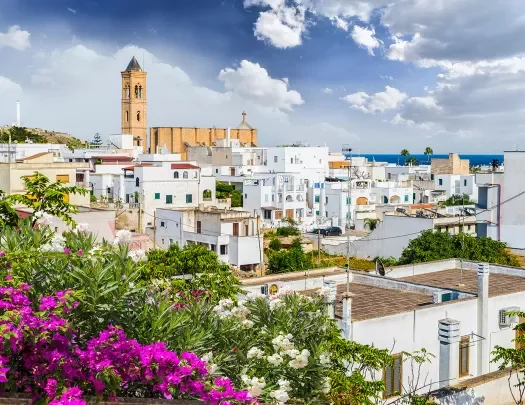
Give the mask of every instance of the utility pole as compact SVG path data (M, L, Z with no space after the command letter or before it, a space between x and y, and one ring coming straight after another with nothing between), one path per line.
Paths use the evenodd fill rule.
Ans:
M155 249L157 248L156 237L156 229L157 231L156 222L156 208L154 211L153 232L154 232L153 238L154 244L153 249Z
M260 276L262 277L264 274L264 264L263 249L261 248L261 244L260 225L260 215L257 215L257 232L259 249L260 263Z
M317 231L318 237L318 264L320 264L320 247L321 243L320 236L320 230L318 227Z
M349 145L343 145L343 153L349 153L350 155L348 166L347 192L347 201L348 211L347 215L348 217L346 222L347 240L347 279L346 292L349 293L350 285L350 234L351 226L350 228L351 212L351 177L352 155L352 148L349 147Z

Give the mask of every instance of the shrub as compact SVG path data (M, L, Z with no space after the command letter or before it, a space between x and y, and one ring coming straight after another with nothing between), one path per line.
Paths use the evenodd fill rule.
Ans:
M97 201L97 197L93 194L91 194L90 197L90 202L92 203L96 203Z
M280 240L276 238L273 238L270 242L268 247L273 250L281 250L282 248L282 244Z
M296 227L290 226L284 226L286 227L282 227L276 228L275 232L276 236L286 237L293 236L298 236L300 235L300 231Z
M291 249L271 252L269 256L267 271L270 274L280 273L288 271L295 271L313 268L311 256L304 252L299 238L295 238L290 248Z

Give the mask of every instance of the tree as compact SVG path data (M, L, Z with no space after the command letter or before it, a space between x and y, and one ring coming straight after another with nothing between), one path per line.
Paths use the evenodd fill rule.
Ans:
M91 145L96 146L101 146L103 144L102 139L99 133L96 133L94 136L93 141L92 139Z
M270 242L268 248L274 250L280 250L282 249L282 245L281 241L277 238L273 238Z
M451 235L446 232L435 232L432 230L426 230L418 237L410 241L408 245L403 251L399 261L400 265L425 262L453 258L462 258L468 260L515 266L519 266L519 262L516 257L508 252L506 244L486 237L477 238L466 234Z
M514 401L518 405L522 405L525 398L525 323L520 321L514 328L518 335L514 340L516 348L505 348L497 345L492 353L494 357L491 362L495 363L499 363L498 370L504 370L508 368L508 386ZM506 316L515 316L521 319L525 319L525 312L508 312Z
M364 221L364 227L369 229L370 231L374 231L377 227L380 221L379 219L369 218L365 218Z
M269 255L267 272L270 274L281 273L289 271L295 271L313 268L313 264L310 255L306 254L305 253L302 247L300 238L295 238L289 249L272 252Z
M427 156L428 160L429 162L430 160L430 156L433 155L433 149L430 147L426 147L424 154Z
M471 202L469 196L466 194L462 195L454 195L452 196L442 203L445 206L455 206L468 205L472 205L476 203L472 201Z
M38 218L38 213L44 213L58 217L68 224L73 224L75 223L70 214L78 213L78 206L69 203L69 196L73 194L86 195L88 190L80 187L70 186L60 181L53 183L45 176L35 171L33 176L24 176L23 179L26 191L25 194L12 194L7 197L7 202L22 204L33 210L33 225L35 225Z
M5 197L4 191L0 190L0 228L9 227L16 227L19 221L19 216L13 208L10 203Z
M404 157L408 157L410 154L408 150L406 149L402 149L400 153L400 155Z
M416 157L412 156L410 156L405 159L405 166L415 166L419 164L419 162Z
M230 197L231 199L231 206L234 207L242 207L243 205L243 198L242 194L240 190L233 190Z
M491 162L492 171L495 172L500 167L500 163L499 159L493 159Z

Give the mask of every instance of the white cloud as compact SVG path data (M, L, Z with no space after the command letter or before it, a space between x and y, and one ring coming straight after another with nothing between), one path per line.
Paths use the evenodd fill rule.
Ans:
M78 13L76 12L78 11L72 8L68 7L67 10L72 13L74 14Z
M0 33L0 48L9 47L19 51L27 50L31 46L30 41L30 36L31 34L27 31L20 30L20 26L14 25L9 27L6 33Z
M332 17L331 19L333 23L336 27L345 31L348 31L349 26L349 22L343 18L342 18L338 16L334 16L336 17Z
M333 89L329 88L324 88L320 90L322 91L321 92L325 94L333 94L334 90L333 92Z
M339 144L351 142L355 143L360 142L360 137L344 128L336 126L326 122L321 123L311 126L312 132L316 133L317 139L330 139L332 142L335 141Z
M380 47L380 41L375 38L375 31L373 27L369 29L355 25L353 30L351 36L355 43L361 47L367 49L369 54L373 56L374 54L373 50Z
M8 78L1 76L0 77L0 95L3 95L7 93L22 93L22 87L17 83L16 83Z
M391 81L395 79L391 76L387 75L380 75L379 77L384 80L389 80Z
M278 110L293 110L294 106L303 104L304 102L301 96L297 91L289 90L288 83L282 80L272 78L265 69L258 64L243 60L237 69L227 68L222 70L219 74L219 78L224 84L226 89L234 92L245 98L249 99Z
M407 98L407 94L402 92L395 88L386 85L384 92L380 92L370 95L364 92L360 92L347 95L341 99L349 104L350 104L352 108L358 109L366 113L384 112L388 110L397 109L403 102Z

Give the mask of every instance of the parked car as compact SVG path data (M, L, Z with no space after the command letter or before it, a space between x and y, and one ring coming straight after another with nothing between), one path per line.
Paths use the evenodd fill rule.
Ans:
M327 227L329 228L314 229L312 232L315 234L320 233L323 237L330 236L340 236L344 233L340 227Z

